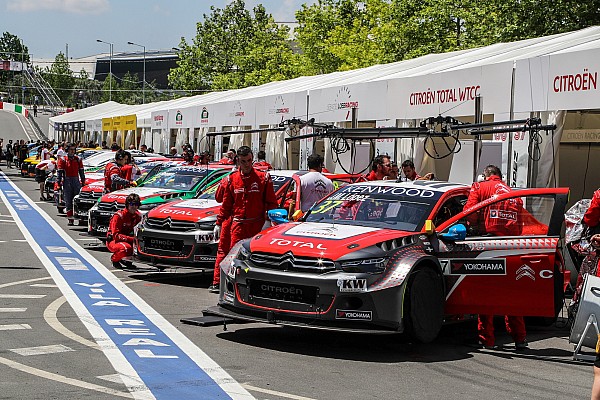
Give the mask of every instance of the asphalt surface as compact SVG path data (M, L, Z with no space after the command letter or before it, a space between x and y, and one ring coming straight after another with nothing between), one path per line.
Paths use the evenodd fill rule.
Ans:
M218 326L205 328L181 323L179 319L200 316L202 309L216 303L218 296L207 292L212 277L187 270L170 270L160 273L150 267L139 271L114 270L110 265L110 256L98 242L82 235L84 227L68 227L65 215L59 215L52 203L35 201L59 226L55 235L67 235L76 241L155 310L217 363L257 399L578 399L589 398L593 374L591 364L572 360L573 346L568 343L569 329L560 322L549 327L528 326L529 350L517 353L501 325L497 330L497 343L505 346L497 350L478 349L467 343L474 336L475 326L471 321L447 325L433 344L413 344L400 335L378 336L344 334L285 328L256 324ZM10 214L5 204L0 201L0 399L103 399L132 398L107 357L101 352L84 325L68 303ZM8 171L3 160L0 167L13 182L33 200L38 199L37 184L30 178L21 178L16 169ZM0 125L4 138L20 139L18 121L15 125L0 111Z

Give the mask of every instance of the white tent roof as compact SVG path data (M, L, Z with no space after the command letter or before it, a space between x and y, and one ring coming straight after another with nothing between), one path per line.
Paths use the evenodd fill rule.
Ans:
M591 27L577 31L508 43L500 43L484 47L440 54L432 54L409 60L373 66L355 70L338 72L322 75L301 77L284 81L273 82L258 86L220 92L215 92L167 101L136 106L121 105L111 102L52 118L51 121L64 122L94 119L121 115L136 114L139 121L148 120L153 112L247 100L254 100L271 96L296 93L309 93L313 104L313 96L323 96L334 91L325 91L351 85L382 83L386 93L395 88L393 82L412 82L415 78L419 82L427 79L433 75L463 71L472 75L476 68L484 68L504 63L512 65L519 60L550 56L557 54L600 49L600 27ZM510 82L506 83L504 74L495 84L510 86ZM382 92L373 89L373 97L382 98ZM396 99L384 93L385 101L389 103ZM488 70L488 78L493 79L494 70ZM361 100L361 106L371 100ZM478 75L486 75L485 71Z

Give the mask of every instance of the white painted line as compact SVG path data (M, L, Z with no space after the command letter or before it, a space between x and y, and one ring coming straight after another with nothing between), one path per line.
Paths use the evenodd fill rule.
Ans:
M296 400L315 400L317 399L307 397L290 394L289 394L282 392L272 390L260 388L250 385L246 384L242 384L243 387L251 391L253 391L267 394L285 398Z
M134 397L129 393L123 392L86 382L70 378L35 368L23 364L1 357L0 358L0 363L12 368L40 377L65 384L99 392L101 393L119 397L132 399Z
M25 348L9 349L11 351L17 354L24 356L40 355L60 353L74 351L74 350L69 347L60 344L58 345L51 345L32 347Z
M0 331L15 330L31 329L31 326L27 324L10 324L8 325L0 325Z
M14 239L11 241L16 242L27 242L27 239Z
M30 279L19 281L12 282L3 284L0 284L0 288L3 288L23 284L45 280L50 280L53 278L49 277L46 277L42 278L38 278Z
M4 240L0 241L0 243L6 243L6 241L2 241Z
M99 239L95 238L79 238L75 240L79 241L100 241Z
M29 287L46 288L57 288L58 286L54 284L33 284L28 286L31 286Z
M45 297L47 295L30 295L24 294L26 295L14 294L0 294L0 299L37 299Z
M46 249L51 253L64 253L68 254L72 253L68 247L62 246L46 246Z
M45 320L51 328L53 328L55 331L72 340L96 350L101 350L100 346L95 342L91 341L80 336L68 329L59 321L57 316L58 310L67 300L63 295L50 304L44 311L43 315Z
M13 220L6 220L0 219L0 223L17 223Z
M0 308L0 313L7 313L20 312L24 312L28 309L26 308Z
M121 384L123 384L123 382L119 374L113 374L109 375L97 376L98 379L104 380L110 382Z

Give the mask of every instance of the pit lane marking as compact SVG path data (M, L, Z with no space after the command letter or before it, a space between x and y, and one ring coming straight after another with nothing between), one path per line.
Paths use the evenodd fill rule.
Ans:
M0 331L19 330L27 330L32 329L30 325L26 324L9 324L5 325L0 325Z
M30 294L0 294L0 299L39 299L44 297L47 295L36 294L38 295Z
M4 175L0 171L0 195L30 246L46 268L77 315L98 343L135 398L155 398L155 393L161 397L173 398L178 397L212 399L218 397L241 399L253 398L247 391L198 347L117 278L103 265L94 258L74 240L64 233L61 227ZM66 245L77 253L87 270L65 270L43 246L51 244ZM93 288L102 288L102 293L90 293ZM146 368L149 356L154 369ZM175 354L177 361L167 361ZM152 347L148 351L137 346Z
M317 399L307 397L290 394L272 390L268 389L265 389L257 387L247 384L243 384L242 386L249 390L253 391L267 394L291 399L296 400L315 400Z
M12 352L18 354L22 356L31 356L38 355L53 354L67 352L76 351L71 348L61 344L56 345L51 345L39 346L22 348L8 349Z
M11 313L24 312L28 309L26 308L0 308L0 313Z
M32 367L1 357L0 358L0 363L11 368L43 378L69 385L102 393L125 398L133 399L134 397L129 393L116 390L87 382L65 377L57 374Z
M45 277L41 278L36 278L18 281L6 283L4 284L0 284L0 288L4 288L28 283L41 281L44 280L48 280L53 279L50 277Z

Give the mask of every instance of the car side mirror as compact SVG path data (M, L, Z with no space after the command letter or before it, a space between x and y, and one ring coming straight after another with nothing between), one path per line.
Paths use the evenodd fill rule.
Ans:
M441 238L446 240L457 241L463 240L466 238L467 232L465 225L461 224L456 224L449 228L447 233L444 233L440 235Z
M274 224L281 224L289 222L288 219L288 214L287 210L283 209L272 209L267 212L268 217L270 221Z
M293 213L292 218L292 220L295 221L297 221L301 219L304 215L304 214L301 210L297 210Z

